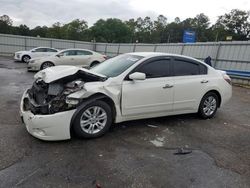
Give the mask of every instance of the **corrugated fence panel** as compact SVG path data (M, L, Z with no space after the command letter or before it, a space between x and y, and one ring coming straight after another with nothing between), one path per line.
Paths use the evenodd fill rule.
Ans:
M141 44L136 44L135 48L135 52L153 52L155 47L155 45L151 45Z
M119 54L120 53L124 53L133 52L135 45L133 44L120 44Z
M106 43L96 43L96 51L102 53L106 53Z
M28 38L27 37L26 42L27 49L31 49L36 47L38 46L47 47L51 47L51 40L47 40L41 39L37 38L39 39L30 38Z
M93 43L83 43L81 42L77 43L76 41L75 46L75 48L79 48L93 50Z
M52 45L54 48L61 49L71 48L75 48L75 43L73 42L57 41L54 41L53 39Z

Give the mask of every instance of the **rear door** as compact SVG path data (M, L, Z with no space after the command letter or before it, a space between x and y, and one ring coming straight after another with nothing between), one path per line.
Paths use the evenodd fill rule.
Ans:
M185 58L175 57L173 61L173 71L174 75L173 79L174 85L174 103L173 107L174 111L196 110L200 102L201 97L203 96L209 83L209 78L207 74L207 67L197 61L192 60Z
M91 62L93 54L93 53L89 51L83 50L77 50L76 63L82 67L88 67L92 61Z
M157 59L143 63L132 72L141 72L146 74L146 80L135 80L135 81L127 79L124 80L122 86L122 114L127 116L132 115L144 115L148 113L150 114L155 113L162 113L160 112L166 113L172 111L173 103L173 81L171 75L170 67L171 58L160 58L162 59Z
M45 57L47 54L47 48L36 48L36 49L31 51L31 54L32 58L39 57Z

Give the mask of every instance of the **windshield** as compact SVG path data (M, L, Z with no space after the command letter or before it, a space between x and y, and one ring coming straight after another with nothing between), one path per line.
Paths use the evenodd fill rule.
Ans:
M104 75L108 77L115 77L119 75L129 68L131 66L144 57L135 55L128 54L124 54L126 55L120 55L116 57L109 59L92 68L91 71Z

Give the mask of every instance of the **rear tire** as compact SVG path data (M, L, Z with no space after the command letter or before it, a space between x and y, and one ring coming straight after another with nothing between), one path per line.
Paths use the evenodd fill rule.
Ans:
M46 68L54 66L55 65L51 62L44 62L41 66L40 70L46 69Z
M28 63L31 58L30 56L26 55L25 54L22 58L22 62L27 63Z
M77 114L73 124L73 128L74 132L78 137L83 138L94 138L99 137L106 133L109 129L112 123L112 111L110 106L105 102L98 100L87 105L82 109Z
M200 103L198 113L201 118L206 119L213 118L216 113L219 103L219 99L217 95L213 92L208 92L208 93L204 95Z

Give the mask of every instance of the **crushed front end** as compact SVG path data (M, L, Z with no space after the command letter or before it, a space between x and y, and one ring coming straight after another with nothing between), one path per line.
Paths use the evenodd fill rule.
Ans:
M40 139L45 140L61 140L70 139L70 125L72 117L78 105L80 105L81 99L73 98L69 98L68 96L73 93L81 91L81 92L85 92L84 83L87 82L104 81L104 79L94 75L89 74L79 69L78 71L58 79L56 78L47 84L43 78L37 78L30 89L26 90L22 97L20 109L20 113L27 130L30 134Z

